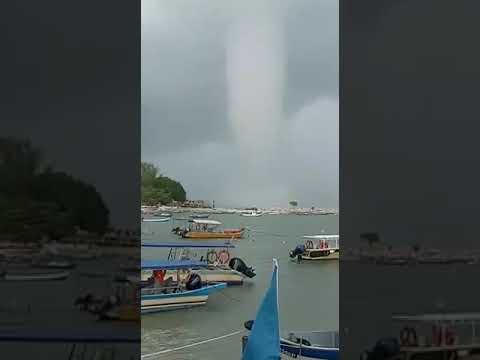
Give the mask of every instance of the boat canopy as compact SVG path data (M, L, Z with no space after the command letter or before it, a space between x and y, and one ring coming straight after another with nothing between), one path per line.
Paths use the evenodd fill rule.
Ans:
M339 239L339 235L310 235L306 236L303 236L304 238L309 239L324 240L328 240Z
M193 219L192 222L196 224L211 225L221 225L222 223L218 221L214 220L206 219Z
M162 242L142 243L142 247L146 247L169 248L235 248L235 245L230 243L219 243L218 241L214 242L210 242L188 241L177 241L173 242Z
M209 265L205 261L185 260L164 261L160 260L143 260L141 263L141 270L168 270L185 269L189 269L193 267L197 268L198 267L206 267Z
M463 323L480 322L480 313L476 312L477 313L472 312L468 313L432 313L428 314L408 315L400 315L394 316L391 318L395 321L412 322L441 323L439 322L459 323Z

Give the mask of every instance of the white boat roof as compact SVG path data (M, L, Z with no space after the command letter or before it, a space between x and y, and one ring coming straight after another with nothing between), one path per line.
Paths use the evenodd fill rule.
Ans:
M322 240L322 239L326 240L331 239L339 239L339 235L307 235L309 236L304 236L304 238L311 239L318 239Z
M428 314L408 315L403 315L393 316L392 319L396 321L405 321L428 322L459 322L476 321L480 321L480 312L471 312L467 313L432 313Z
M218 221L214 220L206 219L193 219L193 223L197 224L212 225L221 225L222 223Z

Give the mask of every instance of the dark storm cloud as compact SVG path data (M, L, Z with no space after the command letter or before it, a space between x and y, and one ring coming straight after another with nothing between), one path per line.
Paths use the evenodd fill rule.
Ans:
M142 2L142 158L157 164L164 173L175 177L185 184L189 197L212 199L230 205L256 202L259 206L286 205L289 199L296 198L304 205L337 206L338 193L338 1L264 1L247 4L227 4L221 1L204 2L147 0ZM235 90L237 109L232 111L232 86ZM232 25L238 26L236 34L232 39ZM244 75L231 77L238 71L247 71ZM241 56L233 64L231 56Z
M84 3L67 3L59 1L50 7L40 2L12 2L9 11L4 11L13 21L7 25L3 33L4 55L2 59L2 96L0 136L10 136L30 139L33 145L43 152L45 161L54 165L55 170L65 171L95 186L102 195L110 209L113 225L134 226L138 225L139 181L139 129L138 97L140 83L138 73L140 66L139 29L134 7L126 3L116 6L117 14L129 13L128 20L121 16L111 16L112 6L107 2L95 5L95 9Z
M453 8L449 2L437 1L404 1L390 4L378 12L366 5L364 11L372 10L375 18L368 29L357 22L350 30L352 35L341 46L350 51L345 68L346 80L342 85L345 96L342 100L346 104L342 121L346 129L342 134L342 161L342 204L345 200L345 222L345 238L357 239L358 233L374 229L383 233L388 240L438 246L444 240L475 242L478 225L478 183L480 176L477 169L479 159L477 130L478 108L477 89L480 78L478 67L480 55L476 47L472 46L476 41L477 13L478 3L458 2ZM359 140L360 134L365 134L365 140ZM355 163L349 159L363 159Z

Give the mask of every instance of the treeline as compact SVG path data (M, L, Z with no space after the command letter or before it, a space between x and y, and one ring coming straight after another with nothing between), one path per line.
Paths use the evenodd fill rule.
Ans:
M5 237L24 241L35 241L47 236L53 239L60 239L65 236L71 235L80 229L101 234L105 233L109 226L109 212L101 196L94 187L63 172L57 171L44 163L41 152L32 146L29 141L7 138L0 138L0 234Z
M141 200L143 205L154 206L161 204L165 205L170 203L173 201L177 201L182 202L186 200L186 193L182 185L178 182L168 177L161 174L156 166L150 163L142 162L141 165Z

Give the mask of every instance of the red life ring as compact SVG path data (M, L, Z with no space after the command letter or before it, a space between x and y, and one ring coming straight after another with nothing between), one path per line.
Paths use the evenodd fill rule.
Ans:
M230 255L228 251L226 250L221 250L218 254L218 259L221 264L227 264L230 259Z
M305 245L306 248L309 249L313 249L313 242L310 240L308 240Z

